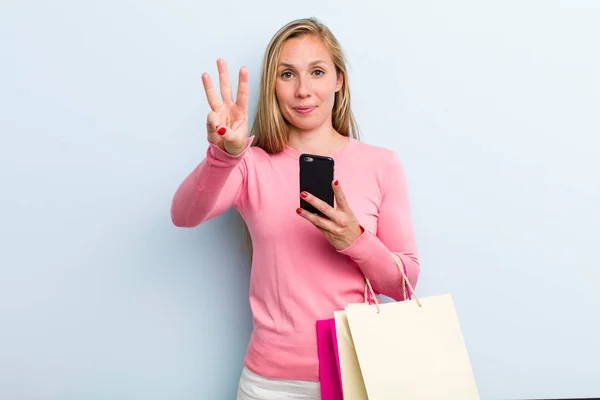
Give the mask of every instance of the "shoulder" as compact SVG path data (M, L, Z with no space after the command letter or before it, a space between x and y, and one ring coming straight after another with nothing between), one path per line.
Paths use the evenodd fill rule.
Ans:
M406 179L403 164L398 154L394 149L362 142L355 140L354 156L359 155L361 168L365 171L373 175L374 180L378 185L382 193L395 190L398 185L403 185Z
M260 147L256 146L252 146L249 148L249 152L251 152L253 156L257 157L266 158L270 157L271 155L265 151L265 150Z
M360 153L362 159L366 159L370 164L383 169L392 167L397 168L401 166L401 161L396 151L392 149L385 147L371 144L353 139L354 145L354 151Z
M258 146L251 146L248 150L253 161L257 163L262 164L266 163L271 164L277 161L281 156L281 154L271 154L262 148Z
M286 168L292 159L289 154L284 151L277 153L270 153L261 147L256 145L252 145L247 149L248 155L248 162L253 165L257 168L261 169L268 168Z

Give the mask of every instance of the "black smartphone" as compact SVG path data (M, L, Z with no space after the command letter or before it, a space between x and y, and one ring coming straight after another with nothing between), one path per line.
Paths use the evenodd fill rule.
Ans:
M332 187L332 183L334 178L334 158L304 153L300 155L299 159L300 171L300 192L305 191L315 196L333 207L334 205L334 195ZM310 212L322 215L324 214L300 197L300 207Z

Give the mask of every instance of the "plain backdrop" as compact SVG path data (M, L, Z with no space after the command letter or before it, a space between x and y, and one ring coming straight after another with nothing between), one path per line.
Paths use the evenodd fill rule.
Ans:
M225 57L235 78L242 64L250 68L251 114L256 105L260 68L265 47L276 30L294 18L314 16L328 24L343 45L349 60L353 105L365 142L395 149L405 164L422 267L417 293L423 296L452 292L482 399L509 399L600 396L600 278L598 257L600 216L600 1L326 1L289 3L271 0L241 1L9 1L0 3L0 400L234 399L251 325L248 297L249 265L239 215L232 210L198 228L174 228L168 212L173 193L186 175L203 159L207 146L204 123L208 109L201 82L202 71L216 76L216 57Z

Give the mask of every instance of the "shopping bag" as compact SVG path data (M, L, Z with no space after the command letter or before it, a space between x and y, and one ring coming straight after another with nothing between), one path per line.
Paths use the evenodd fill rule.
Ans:
M333 318L326 320L321 320L317 321L317 343L319 366L319 380L322 400L343 400L339 369L337 342L335 339L335 322Z
M343 398L345 400L364 400L368 399L362 375L347 319L346 311L334 311L334 315L338 353L338 361ZM354 307L361 306L361 304L354 304L349 307Z
M394 253L392 255L403 276L403 285L408 287L414 299L399 302L380 304L375 297L375 304L355 306L350 305L336 315L340 320L347 319L348 336L351 340L367 397L360 398L373 400L386 399L403 399L478 400L479 396L469 357L451 295L447 294L419 299L407 278L401 261ZM349 399L344 380L344 369L355 368L346 366L350 358L340 352L340 364L345 400ZM338 331L343 324L335 324ZM368 288L372 293L372 289L367 279Z
M344 370L346 384L349 395L345 397L346 400L359 399L365 398L364 386L351 340L346 339L349 333L344 312L342 311L344 322L339 322L337 317L317 321L317 345L319 365L319 378L322 400L343 400L342 373L340 366L340 358L339 353L343 351L343 359L346 364ZM365 281L364 296L365 304L371 304L372 300L372 296L368 289ZM336 324L340 324L340 334L339 339L337 331ZM343 346L341 350L338 345L340 340ZM357 397L351 393L357 393L362 394ZM358 386L353 388L353 384ZM358 375L358 379L354 378Z
M368 399L361 371L356 354L345 310L334 311L336 341L338 349L338 368L344 400L364 400ZM368 280L365 278L364 293L364 302L356 304L349 304L348 307L355 307L363 305L376 304L376 295L372 289ZM407 286L403 284L403 299L410 299L410 293L406 290ZM406 276L406 269L404 266L404 273Z

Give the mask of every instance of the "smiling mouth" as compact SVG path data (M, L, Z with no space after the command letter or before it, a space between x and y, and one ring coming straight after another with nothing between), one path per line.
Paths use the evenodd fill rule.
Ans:
M295 107L294 110L299 113L302 114L307 114L311 112L316 108L314 107L306 106L308 107Z

